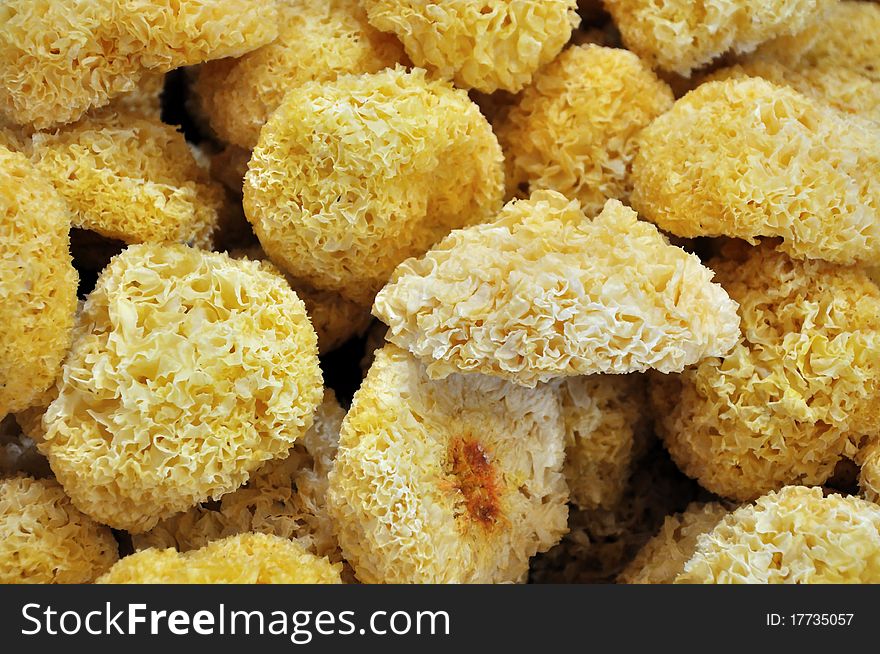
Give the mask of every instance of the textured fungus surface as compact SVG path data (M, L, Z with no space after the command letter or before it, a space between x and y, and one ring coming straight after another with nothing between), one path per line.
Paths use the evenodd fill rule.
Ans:
M565 531L567 491L562 473L564 438L558 398L554 388L547 386L530 391L493 378L453 376L441 382L429 380L422 365L407 353L390 344L380 350L343 423L336 463L331 473L328 500L344 554L361 581L368 583L473 583L516 582L527 572L529 557L552 546Z
M531 85L525 89L516 103L498 123L497 131L505 156L508 194L517 193L520 187L528 190L551 189L578 200L588 216L599 214L607 198L626 200L631 187L630 173L638 133L655 118L673 105L672 91L634 54L625 50L588 45L569 48L550 64L539 71Z
M696 552L676 579L676 583L749 583L753 584L840 583L880 583L880 506L852 496L824 495L820 488L789 486L758 499L754 505L745 506L723 518L713 531L699 538Z
M302 303L277 271L262 262L241 261L181 246L139 246L130 246L107 266L86 302L79 321L88 326L76 339L63 368L59 397L51 403L43 420L48 433L40 445L60 482L80 509L111 526L138 533L197 503L236 490L264 461L283 456L311 425L313 414L322 397L322 379L317 356L317 340Z
M650 440L651 425L644 377L639 375L590 375L565 379L560 385L562 409L566 433L566 457L564 470L573 503L582 509L611 508L618 502L626 487L633 463L643 452Z
M182 134L155 118L107 111L49 133L37 133L32 139L32 158L36 165L54 184L73 212L73 225L128 243L186 243L206 248L211 246L211 239L224 198L223 191L199 165Z
M835 0L707 0L696 2L689 0L667 0L660 2L649 0L606 0L605 5L621 33L625 45L653 65L684 76L730 50L739 53L749 52L761 43L773 37L797 33L821 17L822 11L833 5Z
M576 12L576 0L490 0L479 2L471 0L445 0L441 3L422 0L362 0L370 21L377 29L393 32L403 43L408 55L417 66L425 67L448 79L454 79L457 85L489 93L498 90L516 92L529 82L533 73L556 56L569 39L572 30L580 22Z
M671 584L683 570L685 565L695 554L699 537L712 531L715 527L730 511L719 502L702 503L696 502L688 506L684 512L667 517L658 534L648 541L617 579L617 583L638 584Z
M674 107L642 131L633 168L632 204L644 217L677 236L730 236L754 241L761 236L783 237L783 250L798 258L820 258L838 263L873 262L880 256L880 182L874 172L880 169L880 126L868 120L842 114L787 87L777 86L758 77L705 83L675 103Z
M325 499L328 475L336 454L341 423L345 413L338 403L332 391L326 391L323 402L318 408L311 428L284 458L268 462L252 474L247 484L212 503L205 503L161 522L150 531L133 537L136 549L172 547L182 551L200 548L210 542L230 535L252 531L297 539L313 553L337 561L341 559L332 523L327 512Z
M29 408L60 374L62 359L70 346L76 303L77 274L73 267L69 249L70 212L49 182L20 154L12 152L0 146L0 420L10 413Z
M146 549L122 559L96 582L103 584L340 584L342 563L331 564L327 559L311 554L300 542L266 534L249 533L228 537L182 554L173 549Z
M388 340L411 351L426 364L430 377L441 378L455 372L477 372L503 377L528 387L557 377L599 373L625 373L650 369L678 371L702 358L727 353L739 336L736 306L697 258L670 244L652 225L638 220L635 212L612 199L593 221L585 217L578 204L553 191L537 191L530 199L509 202L495 221L453 232L423 257L403 262L376 299L372 312L389 326Z
M309 81L331 81L341 74L373 73L403 61L404 55L401 45L394 36L381 33L368 24L365 13L357 0L283 0L279 4L279 37L270 44L236 59L216 60L203 65L199 70L194 89L214 131L225 141L250 150L256 145L262 127L290 89Z
M824 484L842 456L852 456L862 437L880 432L880 291L862 270L816 261L800 262L766 245L756 248L733 245L710 263L730 296L740 304L743 338L724 358L709 358L678 376L653 376L651 393L658 430L678 465L710 491L739 500L750 500L789 483Z
M38 129L78 120L88 108L106 106L113 98L134 91L141 77L216 58L237 56L270 42L277 36L276 5L262 0L206 0L199 2L179 2L175 0L5 0L0 6L0 119L17 124L29 124Z
M89 583L109 569L117 559L117 544L109 528L98 524L75 508L58 483L52 480L39 480L20 476L0 480L0 583Z
M422 253L453 229L488 219L500 208L503 192L502 152L489 124L463 91L453 89L448 83L427 79L424 71L397 68L370 75L343 75L333 82L310 82L291 90L266 125L250 161L244 189L244 208L268 256L293 276L320 289L337 291L359 304L369 305L396 265L408 257Z

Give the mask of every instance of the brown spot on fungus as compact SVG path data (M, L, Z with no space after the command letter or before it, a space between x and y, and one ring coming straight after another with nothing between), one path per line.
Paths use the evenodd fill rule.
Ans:
M499 488L494 468L489 455L479 442L471 438L454 438L450 443L449 460L451 468L451 473L454 477L453 486L463 497L467 512L472 519L486 528L491 528L498 520L500 516Z

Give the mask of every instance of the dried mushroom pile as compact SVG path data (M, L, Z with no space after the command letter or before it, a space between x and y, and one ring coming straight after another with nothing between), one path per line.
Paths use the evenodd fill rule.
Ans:
M0 15L0 583L203 583L755 583L880 582L880 95L880 2L827 0L589 1L564 0L5 0Z

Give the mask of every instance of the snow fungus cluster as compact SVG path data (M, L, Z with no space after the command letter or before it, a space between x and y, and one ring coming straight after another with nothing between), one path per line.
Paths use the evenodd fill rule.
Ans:
M442 0L6 0L0 3L0 583L392 583L880 583L880 3L861 0Z

